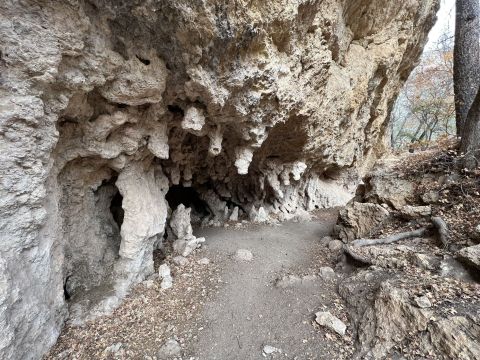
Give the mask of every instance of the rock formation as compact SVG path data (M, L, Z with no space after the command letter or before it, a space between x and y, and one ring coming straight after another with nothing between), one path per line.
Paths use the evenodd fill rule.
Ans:
M223 221L231 217L246 217L262 208L262 216L289 219L299 211L346 204L359 178L382 151L387 117L396 95L417 60L434 20L437 1L349 0L203 1L181 0L72 0L60 2L48 0L7 0L0 3L0 325L0 353L4 359L37 358L54 343L67 316L78 322L112 310L133 285L153 272L152 250L162 242L169 211L181 203L192 208L193 216Z

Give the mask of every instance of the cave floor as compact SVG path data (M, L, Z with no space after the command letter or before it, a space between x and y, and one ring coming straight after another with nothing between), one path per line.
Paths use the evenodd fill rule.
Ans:
M347 359L353 350L351 335L348 329L345 337L340 337L319 327L314 323L315 311L328 311L345 321L346 310L332 283L315 276L321 266L333 266L336 260L319 242L322 237L329 234L336 219L336 213L332 211L317 212L317 217L310 222L289 222L278 225L251 225L246 227L210 228L199 229L195 235L206 237L206 245L190 257L188 265L175 266L167 256L166 261L170 263L174 280L173 288L161 291L159 279L148 280L136 287L120 307L111 316L103 316L81 327L66 326L58 342L46 358L51 359L85 359L98 358L143 359L160 359L159 350L168 339L176 339L182 348L180 359L212 360L217 359L262 359L264 346L271 346L278 350L265 357L277 359ZM251 262L237 260L234 255L237 249L248 249L254 254ZM284 286L278 286L279 279L285 279L290 275L297 276L296 281L283 281ZM202 258L209 258L209 264L197 263Z

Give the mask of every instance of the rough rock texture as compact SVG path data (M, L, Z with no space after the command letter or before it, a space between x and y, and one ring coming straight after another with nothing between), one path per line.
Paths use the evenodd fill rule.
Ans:
M329 312L317 312L315 321L320 325L324 326L337 333L342 336L345 335L346 327L346 326L341 320L334 316Z
M389 216L389 211L377 204L367 203L362 203L353 201L340 211L337 224L335 227L335 232L339 238L345 241L350 241L367 236L372 232L382 225Z
M476 359L480 357L478 314L479 297L472 295L477 293L479 286L440 277L421 271L414 274L395 274L379 267L372 267L345 279L339 286L339 292L351 308L350 316L354 325L354 332L358 342L356 358L375 359L397 358L401 354L407 358L458 359ZM458 292L459 287L464 290ZM390 257L390 263L394 259Z
M474 267L479 271L480 271L480 244L478 245L472 246L464 248L459 251L458 251L457 255L461 260Z
M407 180L402 179L392 174L385 173L383 174L371 174L366 180L367 187L365 197L366 201L377 203L386 203L395 209L399 210L407 204L408 200L413 198L414 194L414 185Z
M262 215L290 218L298 211L346 204L358 179L382 150L386 119L397 92L419 57L438 4L436 0L399 2L362 0L230 2L177 0L157 1L70 0L61 3L48 0L7 0L0 3L0 245L0 352L3 358L36 358L53 344L68 314L67 303L73 320L81 322L95 315L111 311L132 285L153 273L152 249L161 243L168 213L167 192L194 190L199 196L199 211L221 221L237 206L246 214L263 207Z

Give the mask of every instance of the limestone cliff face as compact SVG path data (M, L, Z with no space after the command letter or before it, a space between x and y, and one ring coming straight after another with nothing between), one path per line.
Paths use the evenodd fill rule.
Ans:
M268 216L286 220L300 211L345 204L358 178L382 152L387 115L398 91L416 62L434 20L438 0L267 0L263 1L175 0L4 0L0 4L0 354L3 359L38 358L55 340L69 312L72 321L81 321L112 309L132 286L153 271L152 250L162 241L169 205L164 198L169 190L180 192L193 189L207 210L197 216L221 222L235 209L254 220Z

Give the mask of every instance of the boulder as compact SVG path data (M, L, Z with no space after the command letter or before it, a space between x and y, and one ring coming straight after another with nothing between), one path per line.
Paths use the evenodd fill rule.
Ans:
M345 208L340 211L335 230L336 233L339 238L345 241L350 241L367 236L373 231L384 223L384 222L389 216L389 212L383 207L377 204L368 203L350 202Z
M414 198L414 186L410 181L399 178L393 174L383 174L381 175L375 175L366 180L368 190L365 195L365 200L368 202L374 202L379 204L386 203L396 209L399 210Z
M457 257L462 261L475 268L480 271L480 244L477 245L468 247L467 247L460 250L456 253Z

